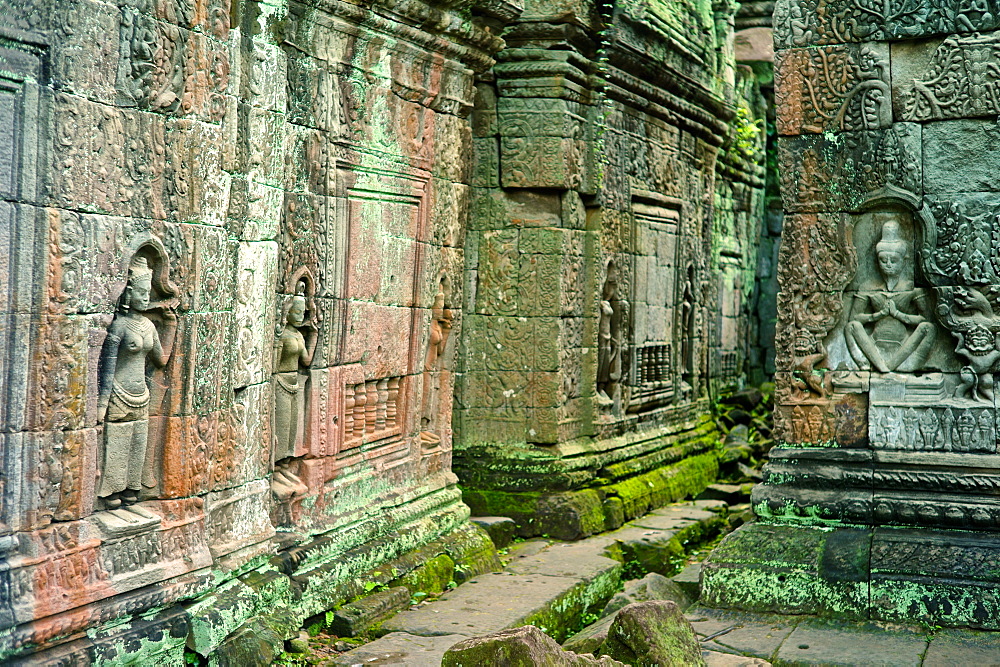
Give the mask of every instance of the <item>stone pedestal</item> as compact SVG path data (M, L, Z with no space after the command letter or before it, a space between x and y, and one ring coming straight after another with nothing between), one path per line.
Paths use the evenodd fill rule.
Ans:
M1000 518L995 376L1000 358L1000 247L995 242L998 201L982 170L994 160L995 131L976 119L992 103L971 92L994 78L968 66L1000 39L993 14L967 9L916 17L873 12L860 21L840 22L851 10L816 12L808 1L790 0L775 6L775 77L783 199L786 212L778 273L779 295L775 424L779 442L752 497L758 520L727 537L705 565L703 593L713 605L996 629L999 574L994 566Z

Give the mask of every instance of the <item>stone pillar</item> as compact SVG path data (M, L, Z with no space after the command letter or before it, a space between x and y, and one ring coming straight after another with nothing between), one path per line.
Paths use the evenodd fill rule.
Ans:
M779 266L775 428L779 441L752 500L758 519L725 539L705 566L703 596L711 606L998 628L1000 578L988 564L997 561L1000 515L994 375L1000 355L1000 247L996 236L1000 204L995 177L1000 136L995 120L1000 98L989 95L998 77L986 66L1000 41L997 16L984 5L971 3L946 11L936 3L922 3L919 10L859 15L849 2L837 11L800 0L778 1L774 16L777 121L785 216Z

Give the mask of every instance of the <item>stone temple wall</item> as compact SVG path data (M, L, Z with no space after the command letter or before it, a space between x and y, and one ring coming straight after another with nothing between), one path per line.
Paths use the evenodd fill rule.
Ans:
M0 553L0 660L82 636L32 660L118 658L124 646L176 660L185 647L204 656L220 650L229 633L261 634L240 626L256 613L278 610L289 628L353 595L365 572L417 548L470 552L490 543L471 528L450 468L452 375L461 317L464 230L469 194L473 73L490 68L501 22L516 17L517 8L503 4L459 11L414 1L359 5L335 0L313 4L182 0L29 2L6 3L0 37L0 323ZM420 564L417 560L392 571L401 577Z
M704 596L713 605L998 629L997 532L1000 528L996 380L1000 355L1000 260L1000 199L997 195L999 19L997 3L926 0L899 3L778 1L774 11L776 96L784 219L779 270L775 431L781 439L752 498L758 521L729 536L714 553L704 573Z
M734 64L732 5L705 2L621 3L602 16L598 3L532 1L505 35L506 47L492 71L479 79L473 125L475 157L469 233L466 238L466 303L456 400L455 468L474 513L516 515L523 535L544 534L572 538L613 527L655 505L698 491L715 473L709 394L738 383L744 368L747 319L763 200L760 154L764 110L754 81Z
M451 459L477 512L515 516L531 531L571 537L613 527L655 505L699 491L717 470L709 397L741 381L763 185L757 124L763 109L752 78L734 65L730 3L622 4L603 17L591 3L522 7L499 0L478 3L200 0L18 0L4 4L0 27L0 661L63 664L132 660L173 664L199 656L232 665L276 651L310 618L366 591L366 585L444 586L497 565L490 538L470 524ZM549 495L516 495L542 478ZM568 529L550 530L538 522L554 516Z

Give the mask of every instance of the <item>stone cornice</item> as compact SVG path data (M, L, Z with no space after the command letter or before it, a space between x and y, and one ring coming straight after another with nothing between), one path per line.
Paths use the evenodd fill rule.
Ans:
M492 66L494 55L504 47L504 41L494 33L497 15L503 16L505 7L508 15L517 14L516 5L509 3L483 3L490 6L483 13L491 18L494 25L486 25L471 14L463 15L454 10L439 7L417 0L379 0L371 4L359 5L339 0L308 0L292 4L315 9L352 24L362 26L380 33L401 38L417 46L456 59L476 71L483 71Z

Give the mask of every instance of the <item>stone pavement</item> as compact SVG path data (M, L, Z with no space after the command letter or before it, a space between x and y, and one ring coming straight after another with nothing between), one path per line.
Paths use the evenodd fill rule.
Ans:
M537 539L516 544L508 551L504 571L479 576L434 601L405 610L382 624L383 637L336 657L332 665L404 665L437 667L447 649L466 638L528 624L535 625L561 641L567 640L568 628L579 628L585 612L599 611L620 586L625 563L655 566L654 559L671 560L693 535L709 534L719 521L719 501L702 501L664 506L616 531L569 543ZM702 642L708 667L730 667L773 664L788 665L1000 665L1000 633L947 629L934 631L927 628L839 621L806 616L782 616L726 611L694 606L686 614ZM691 569L673 578L680 583L691 577Z
M380 626L387 635L337 657L335 665L375 664L438 665L445 650L462 639L531 623L560 640L566 639L566 628L578 627L585 612L602 609L606 601L619 589L626 563L644 569L669 566L669 559L684 554L685 542L696 542L702 536L719 530L724 522L717 510L725 508L725 502L708 500L674 504L658 509L616 530L576 542L556 542L537 538L514 545L507 554L504 571L479 576L444 595L438 600L403 611Z
M953 665L971 666L1000 665L1000 632L984 632L962 629L943 629L935 630L913 626L842 621L805 616L788 616L746 613L695 607L688 610L687 615L706 650L760 658L778 665L836 665L935 666Z

